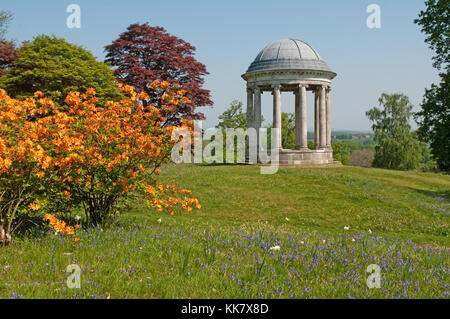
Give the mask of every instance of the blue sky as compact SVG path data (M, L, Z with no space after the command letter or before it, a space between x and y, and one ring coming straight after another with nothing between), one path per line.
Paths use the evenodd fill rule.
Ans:
M382 0L363 1L357 0L287 1L246 0L208 1L201 0L177 1L129 0L125 1L83 0L62 1L58 0L47 0L33 1L15 0L1 3L0 10L10 10L14 15L7 37L18 42L31 39L38 34L53 34L89 49L100 59L104 59L104 46L112 42L130 23L145 22L164 27L168 32L189 42L196 47L196 58L207 66L208 73L204 87L210 90L215 106L201 108L207 117L203 127L207 128L217 124L217 118L235 98L246 102L245 83L241 76L262 48L273 41L283 38L296 38L309 43L338 75L332 82L332 128L337 129L368 130L371 126L365 115L365 111L378 104L380 93L403 93L409 96L417 111L425 89L438 80L437 71L432 68L432 53L424 42L424 36L413 22L424 5L424 0ZM81 29L69 29L66 25L66 7L72 3L81 5ZM381 29L369 29L366 25L366 7L373 2L381 7ZM272 96L266 92L263 96L263 115L268 122L272 120ZM282 107L284 112L294 112L294 94L282 93ZM312 95L308 95L308 126L312 128Z

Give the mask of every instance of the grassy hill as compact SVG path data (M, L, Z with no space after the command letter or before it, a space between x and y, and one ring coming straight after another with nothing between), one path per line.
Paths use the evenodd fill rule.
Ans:
M146 207L144 203L130 200L128 206L115 225L108 229L94 228L83 230L80 243L41 230L17 237L13 246L0 249L0 298L15 298L448 298L450 258L449 224L450 176L429 173L405 172L349 167L323 169L281 169L276 175L261 175L258 166L195 166L166 166L161 177L166 180L175 179L182 187L191 188L203 207L188 214L164 215ZM81 289L67 289L66 266L77 263L81 269ZM367 267L372 264L380 266L380 289L370 289L367 285Z
M246 166L172 166L164 169L165 174L184 186L190 188L203 204L202 211L196 211L186 218L185 222L202 223L209 223L218 227L230 228L244 225L251 228L256 223L268 223L272 227L287 231L296 230L314 230L330 234L342 232L344 226L350 226L353 231L373 231L379 234L399 238L410 239L419 243L450 246L450 217L450 176L429 173L409 172L353 167L347 167L327 169L280 169L276 175L261 175L258 167Z

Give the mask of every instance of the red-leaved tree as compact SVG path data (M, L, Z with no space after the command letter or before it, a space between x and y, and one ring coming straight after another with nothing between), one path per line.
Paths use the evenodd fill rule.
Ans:
M163 110L164 115L167 119L168 124L177 124L181 118L189 120L198 119L204 119L203 113L196 112L196 108L213 104L210 98L210 91L203 88L204 76L208 74L205 65L197 61L194 57L195 47L185 41L170 34L162 27L151 27L148 23L143 24L133 24L113 42L105 47L106 59L115 68L115 75L119 82L134 86L137 91L145 92L150 96L148 100L142 102L144 106L153 105L160 108L161 97L159 92L148 86L154 80L176 82L180 84L180 88L187 91L187 96L192 103L180 105L175 111L169 113Z
M17 54L14 43L12 41L0 40L0 76L6 73L8 69L12 64L17 55Z

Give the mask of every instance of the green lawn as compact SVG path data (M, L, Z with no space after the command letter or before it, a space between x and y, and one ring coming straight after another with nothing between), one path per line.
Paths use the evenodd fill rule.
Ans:
M189 214L165 215L148 208L142 202L131 202L114 226L108 229L91 229L82 231L79 243L38 230L32 234L18 236L13 246L0 249L0 298L274 298L449 298L449 251L450 177L440 174L392 171L351 167L312 169L280 169L276 175L261 175L258 166L165 166L162 179L175 179L182 187L191 188L203 207ZM66 266L73 262L81 267L81 289L67 289L66 284ZM370 264L379 265L381 270L381 289L369 289L365 281L370 274L365 271ZM269 248L279 246L279 250Z
M352 231L366 231L370 229L382 235L413 240L417 242L450 247L450 202L450 176L437 174L348 167L324 169L280 169L276 175L261 175L258 167L242 166L171 166L164 171L166 175L192 190L197 195L203 206L201 211L196 211L185 218L184 223L200 224L207 223L219 229L241 227L251 228L259 224L267 223L271 230L277 228L281 231L315 230L325 234L337 234L342 232L344 226L350 226Z

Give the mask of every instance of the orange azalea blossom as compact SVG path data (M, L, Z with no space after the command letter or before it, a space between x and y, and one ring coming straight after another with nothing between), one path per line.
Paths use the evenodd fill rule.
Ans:
M77 230L81 228L81 226L80 225L70 226L66 225L65 221L60 220L53 215L49 214L45 214L43 218L44 221L49 221L49 223L50 227L54 229L56 233L60 233L66 236L74 235L76 229Z
M40 171L35 174L40 178L43 178L45 176L45 172L44 171Z
M160 84L160 87L163 89L167 89L170 85L170 83L166 81L162 81Z
M40 206L41 205L37 202L33 203L32 202L29 206L30 209L35 211L38 210L39 210Z

